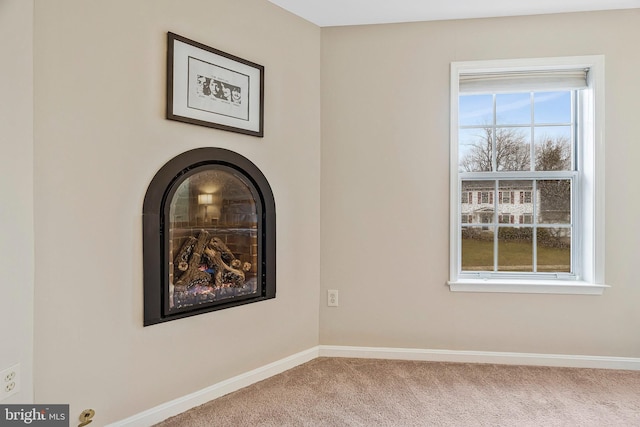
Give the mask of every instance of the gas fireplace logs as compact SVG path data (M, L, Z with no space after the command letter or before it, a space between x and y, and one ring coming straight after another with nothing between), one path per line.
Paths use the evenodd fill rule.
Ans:
M202 286L210 286L216 289L230 287L243 287L245 280L245 272L251 270L251 263L247 262L243 263L237 259L223 241L217 237L212 238L207 231L201 230L196 238L192 236L188 237L174 260L174 284L176 292L183 292L197 285Z

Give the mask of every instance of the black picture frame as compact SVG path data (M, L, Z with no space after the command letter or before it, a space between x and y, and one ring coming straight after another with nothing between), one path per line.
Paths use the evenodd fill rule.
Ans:
M168 32L166 118L172 120L260 137L264 137L264 66L252 62L173 33Z

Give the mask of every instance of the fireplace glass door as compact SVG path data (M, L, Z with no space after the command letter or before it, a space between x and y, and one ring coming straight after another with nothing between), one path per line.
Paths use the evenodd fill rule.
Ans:
M231 168L220 165L199 167L179 184L172 195L167 217L168 224L169 296L166 309L169 313L188 310L196 306L222 300L254 296L257 292L259 216L257 201L258 193L248 179Z

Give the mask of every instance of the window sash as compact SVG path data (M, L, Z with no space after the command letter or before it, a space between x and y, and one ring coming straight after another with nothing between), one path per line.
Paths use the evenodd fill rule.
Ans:
M575 230L579 229L579 216L575 214L578 199L579 173L575 171L551 171L547 172L515 172L508 174L497 172L458 173L458 193L462 192L462 181L487 181L488 185L493 185L495 189L488 191L474 191L479 195L478 204L488 204L480 199L480 194L499 194L500 181L511 181L515 175L519 181L532 181L532 191L525 190L517 193L529 193L530 201L526 202L526 195L523 194L523 202L532 205L532 213L520 213L516 224L514 212L499 212L501 203L498 197L492 200L493 212L484 212L477 213L477 221L469 220L471 216L462 210L462 202L458 205L457 232L457 277L461 279L518 277L524 279L549 279L578 280L578 264L579 250L578 237ZM499 254L500 228L530 228L532 232L532 272L522 271L515 272L511 271L499 270ZM550 272L538 271L538 261L537 257L539 248L537 240L538 229L567 229L570 235L570 272ZM537 182L548 180L566 180L570 182L570 220L565 223L552 223L540 222L537 195ZM479 227L493 230L493 263L491 271L475 270L464 270L462 266L462 231L466 229L474 229ZM511 203L505 203L510 207Z

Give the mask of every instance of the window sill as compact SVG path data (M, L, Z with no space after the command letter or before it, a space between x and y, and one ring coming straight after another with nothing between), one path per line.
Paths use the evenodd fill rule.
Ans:
M582 281L569 281L555 280L551 281L529 280L464 279L460 280L447 282L452 292L481 292L504 293L524 293L547 294L599 295L602 295L605 289L610 287L608 285L600 284L595 284Z

